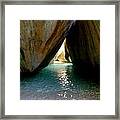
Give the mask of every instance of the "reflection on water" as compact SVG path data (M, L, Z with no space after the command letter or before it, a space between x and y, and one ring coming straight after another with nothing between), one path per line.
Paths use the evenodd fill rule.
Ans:
M39 73L34 76L30 77L21 78L20 87L20 98L23 100L74 100L72 99L79 100L84 100L82 99L91 100L99 100L100 98L100 93L99 84L93 80L92 79L86 80L75 74L72 68L72 64L64 63L66 64L51 64L45 68L40 71Z

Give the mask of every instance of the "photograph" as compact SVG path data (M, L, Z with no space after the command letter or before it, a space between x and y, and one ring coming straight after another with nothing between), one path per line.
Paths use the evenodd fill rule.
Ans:
M119 12L120 5L117 0L104 1L89 1L85 0L71 1L31 1L3 1L1 6L2 10L1 15L1 48L2 52L1 53L2 58L1 61L2 74L1 78L1 114L3 119L113 119L118 118L119 107L119 53Z
M20 78L20 100L100 100L100 20L20 20Z

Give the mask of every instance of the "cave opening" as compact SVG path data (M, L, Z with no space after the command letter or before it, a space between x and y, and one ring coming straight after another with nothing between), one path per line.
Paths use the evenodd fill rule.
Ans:
M58 20L54 21L50 20L43 21L37 20L32 21L28 20L24 21L24 19L21 23L21 45L20 54L21 62L20 66L23 73L28 73L26 77L21 77L20 88L21 89L20 94L20 99L23 100L84 100L82 99L89 100L100 100L100 86L99 82L100 78L99 77L100 71L99 51L100 47L99 45L100 37L99 39L100 33L100 25L98 20L78 20L74 23L70 20ZM96 79L96 75L98 79L94 80L93 76ZM89 77L92 75L93 77Z
M72 64L71 58L70 57L68 49L67 51L66 42L66 37L65 40L63 42L61 46L53 58L50 62L49 64L58 64L71 63Z

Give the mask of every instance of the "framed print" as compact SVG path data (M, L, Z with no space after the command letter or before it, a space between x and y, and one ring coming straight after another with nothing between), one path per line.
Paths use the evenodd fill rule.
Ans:
M106 119L119 119L119 94L118 90L119 86L118 66L119 60L118 61L119 53L119 2L117 1L47 1L6 1L2 2L2 9L1 18L2 22L1 27L1 64L1 113L1 118L16 119L59 119L57 118L66 119L99 119L97 118Z

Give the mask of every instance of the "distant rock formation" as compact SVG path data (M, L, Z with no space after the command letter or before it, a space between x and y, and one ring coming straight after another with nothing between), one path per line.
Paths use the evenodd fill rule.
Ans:
M62 44L66 36L66 35L70 28L73 22L74 21L64 20L48 20L43 21L39 20L21 20L20 23L20 70L22 73L29 72L35 72L43 68L48 65L51 60L55 55Z
M74 64L75 67L77 72L81 73L85 73L87 75L92 73L95 74L99 73L100 72L99 68L100 70L100 21L98 20L78 20L80 21L76 21L74 25L72 26L66 39L66 45L69 51L70 56L73 64Z
M67 45L66 42L66 38L58 51L54 57L51 61L50 63L52 64L57 63L70 63L71 61L70 57L69 52L66 46Z

